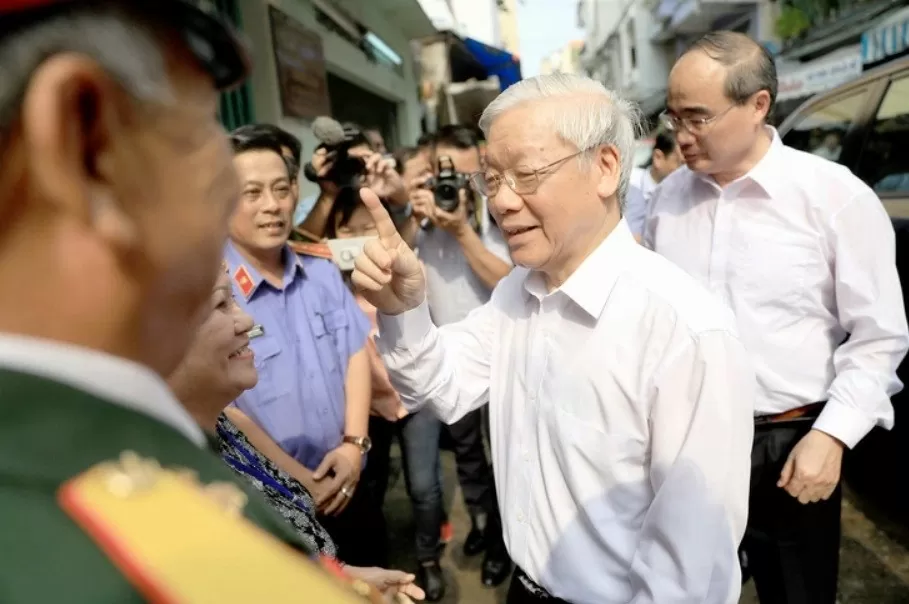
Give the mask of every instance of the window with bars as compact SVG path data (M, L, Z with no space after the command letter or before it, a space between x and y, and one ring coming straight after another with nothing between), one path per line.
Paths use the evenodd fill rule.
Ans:
M254 122L254 112L252 102L252 95L248 81L241 87L229 92L222 93L220 100L219 117L224 127L228 132L240 126ZM209 3L222 15L232 23L238 30L242 31L242 22L237 0L213 0Z

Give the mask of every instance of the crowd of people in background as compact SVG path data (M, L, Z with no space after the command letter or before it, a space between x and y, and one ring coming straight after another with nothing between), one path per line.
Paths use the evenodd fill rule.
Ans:
M667 104L648 166L630 165L641 124L637 106L589 78L555 73L514 83L485 109L478 127L446 126L407 147L388 150L378 131L339 123L342 139L307 151L294 135L268 123L244 126L225 136L216 116L219 93L246 80L250 62L241 40L220 20L189 1L68 3L35 0L1 5L0 66L8 94L0 96L0 273L9 290L0 296L0 560L0 592L5 602L286 601L290 594L321 603L439 601L449 588L440 561L453 532L442 494L441 442L450 442L471 526L462 548L467 556L483 555L481 582L492 588L510 579L507 604L675 603L734 604L750 576L763 603L834 604L837 599L843 456L876 426L890 428L909 336L891 223L873 189L834 161L842 140L830 135L812 155L786 146L770 123L778 86L769 51L741 33L712 31L679 57L669 76ZM391 570L384 506L396 438L415 523L415 569ZM335 262L327 241L364 240L350 267ZM313 182L319 193L301 200L301 177Z
M226 259L238 305L255 319L264 332L252 342L259 382L238 396L218 425L231 449L251 447L269 459L268 474L276 484L260 480L261 465L249 466L235 449L229 462L234 469L252 476L287 517L295 517L309 540L348 563L365 567L387 566L387 531L382 509L390 475L390 453L393 439L399 439L405 483L413 506L416 531L417 580L431 602L443 598L447 586L439 560L452 531L443 503L440 440L448 439L456 457L458 478L472 524L462 550L468 557L484 553L481 580L488 586L500 585L510 573L511 563L504 545L492 471L486 452L483 413L479 408L448 427L429 409L406 413L375 350L375 309L351 291L345 275L328 259L294 252L288 242L295 231L317 240L374 236L376 227L357 191L364 185L380 195L407 241L418 252L429 283L428 293L433 320L441 325L458 322L486 302L495 286L511 269L508 250L486 207L486 200L463 183L454 208L442 210L436 202L432 186L441 157L452 163L457 174L474 174L483 167L477 130L453 125L421 139L417 146L386 153L383 141L355 124L346 124L345 158L358 158L362 169L355 186L340 186L334 175L338 152L323 144L312 153L311 176L320 192L299 205L302 146L292 134L270 125L247 125L230 134L243 193L232 220ZM297 493L316 518L295 510Z

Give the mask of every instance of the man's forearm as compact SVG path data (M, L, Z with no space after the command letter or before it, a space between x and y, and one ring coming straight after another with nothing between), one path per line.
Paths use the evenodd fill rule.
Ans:
M467 225L455 236L459 243L471 269L488 289L494 289L500 280L509 274L512 268L509 264L488 250L476 232Z
M472 316L472 320L446 325L444 342L440 331L432 324L426 301L415 309L394 316L378 315L380 333L378 348L393 384L407 410L414 411L428 404L441 421L450 425L487 402L489 395L489 372L492 341L496 332L493 322L496 311L487 307L480 307Z
M346 397L344 434L352 436L367 436L368 432L369 416L371 400L371 372L368 350L365 346L352 356L349 362L345 390Z
M335 198L324 193L320 193L318 199L310 212L306 217L300 227L320 238L324 237L326 232L328 219Z

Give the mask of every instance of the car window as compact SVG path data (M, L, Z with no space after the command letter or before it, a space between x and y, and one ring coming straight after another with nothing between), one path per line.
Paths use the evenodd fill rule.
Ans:
M909 76L892 81L884 96L873 123L859 163L859 176L879 193L909 193L909 152L906 147L909 142Z
M862 90L837 99L818 107L811 108L795 123L790 131L782 139L786 145L838 162L842 152L842 141L857 116L867 101L868 94L867 90Z

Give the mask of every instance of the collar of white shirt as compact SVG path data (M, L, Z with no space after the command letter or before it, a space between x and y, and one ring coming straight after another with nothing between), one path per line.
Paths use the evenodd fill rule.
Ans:
M599 244L561 286L556 290L549 292L543 274L538 271L530 271L525 279L524 288L528 294L540 300L547 296L560 292L569 298L594 319L598 319L602 312L620 273L623 261L622 256L629 247L638 245L623 218L604 241Z
M780 185L787 182L779 176L787 172L779 164L785 149L784 145L776 129L767 125L764 132L771 137L771 143L766 153L747 173L729 184L726 188L733 188L744 182L752 182L756 184L772 199L785 199L785 191L780 189ZM720 189L712 176L694 173L699 180L718 190Z
M164 380L150 369L139 364L98 351L50 340L0 333L0 367L57 381L87 392L110 402L152 417L175 428L199 446L205 445L205 438L200 428L175 398Z

